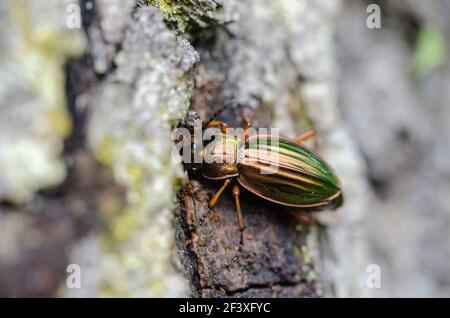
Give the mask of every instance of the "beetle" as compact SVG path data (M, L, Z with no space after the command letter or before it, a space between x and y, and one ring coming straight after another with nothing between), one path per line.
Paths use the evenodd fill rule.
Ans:
M226 267L238 259L242 249L245 226L242 214L240 200L240 188L242 187L262 198L283 206L292 207L309 212L320 210L327 208L335 209L343 204L343 196L339 179L331 167L313 150L303 143L316 137L314 129L302 133L294 139L282 136L276 136L268 134L249 134L252 126L248 117L243 116L244 124L243 136L237 136L228 132L228 125L222 121L210 120L204 128L218 127L221 131L211 142L207 144L209 160L201 160L200 164L188 167L188 169L200 170L202 176L207 179L224 181L222 185L209 201L207 212L202 215L196 227L201 226L208 214L215 206L224 190L231 185L232 193L235 201L237 218L239 223L240 239L238 250ZM204 144L200 152L201 158L205 159L206 154Z

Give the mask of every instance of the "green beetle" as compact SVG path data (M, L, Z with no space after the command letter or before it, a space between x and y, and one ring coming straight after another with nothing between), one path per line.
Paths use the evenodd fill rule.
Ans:
M339 180L329 165L315 152L302 143L315 137L315 132L311 130L301 134L295 139L265 134L256 134L250 135L248 132L252 127L248 119L244 118L245 124L243 136L240 138L232 134L227 133L228 127L224 122L214 120L209 122L206 128L215 127L220 127L220 134L204 148L200 152L202 159L208 156L208 160L202 160L199 168L203 177L214 180L224 180L223 184L210 200L208 212L204 213L196 227L201 225L208 214L215 205L225 188L232 183L232 192L235 200L240 232L240 242L238 250L228 266L239 257L243 243L243 232L245 228L240 205L240 186L265 199L281 205L298 208L302 211L313 211L328 208L336 208L342 205L343 197Z

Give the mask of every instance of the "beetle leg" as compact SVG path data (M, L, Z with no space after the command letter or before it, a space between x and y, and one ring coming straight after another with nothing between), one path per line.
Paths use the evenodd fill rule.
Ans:
M309 129L309 130L302 132L298 137L297 135L296 140L303 143L308 141L313 140L314 142L314 149L316 150L318 149L318 145L316 137L316 131L313 129Z
M309 130L302 132L298 137L297 135L296 140L300 142L304 142L309 140L317 138L316 137L316 131L313 129L309 129Z
M214 195L210 200L208 205L208 209L201 217L199 221L196 226L196 228L200 227L203 223L206 218L212 209L216 204L220 196L231 181L231 179L226 179L223 185L222 186Z
M247 115L243 114L242 113L242 118L244 122L244 130L252 127L251 121L249 117Z
M215 206L217 202L220 197L220 196L231 181L231 179L226 179L223 185L222 186L215 194L211 199L209 202L209 207L210 209L214 207Z
M228 268L233 262L237 260L241 252L243 244L243 235L245 228L244 220L241 211L240 202L239 198L240 192L239 185L235 184L232 189L233 195L235 199L236 207L236 212L238 220L240 233L240 240L238 249L236 253L229 263L225 266Z
M207 128L215 127L219 127L222 133L226 133L227 128L228 130L228 125L225 123L221 121L216 120L212 120L206 127Z
M310 212L306 212L296 208L292 209L288 209L289 213L294 217L296 221L302 225L312 225L316 222L315 221L313 214Z
M300 223L304 225L310 225L314 224L314 218L311 213L300 211L299 211L296 218L299 222Z
M249 135L249 131L252 126L251 122L248 116L243 114L242 113L242 118L244 122L244 133L243 138L245 143L248 139Z

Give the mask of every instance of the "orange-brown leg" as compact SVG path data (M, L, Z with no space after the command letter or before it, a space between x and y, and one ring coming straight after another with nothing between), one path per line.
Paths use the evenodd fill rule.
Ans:
M233 262L237 260L241 252L243 244L243 235L245 228L244 220L242 215L239 197L240 195L240 191L239 186L238 184L234 184L232 188L233 195L235 199L236 207L236 212L238 220L240 233L240 240L238 249L233 258L226 265L226 267L229 267Z
M307 212L300 210L297 208L288 208L289 213L294 217L297 222L303 225L310 225L314 224L315 220L314 216L313 216L312 212Z
M248 140L249 134L249 129L252 128L252 125L250 120L248 116L243 114L242 113L242 117L244 122L244 133L243 138L245 142Z
M303 143L308 141L313 140L314 142L314 149L317 150L318 148L318 143L316 137L316 131L313 129L311 129L301 133L300 135L296 137L296 140Z
M224 183L221 187L214 195L210 200L208 205L208 209L201 217L199 221L196 226L196 228L200 227L203 223L206 218L212 209L216 204L221 195L225 189L229 184L231 181L231 179L226 179Z
M296 137L296 140L300 142L305 142L316 138L316 131L313 129L311 129L301 133L300 135Z
M219 127L222 133L226 133L228 126L227 124L221 121L213 120L206 126L206 128Z

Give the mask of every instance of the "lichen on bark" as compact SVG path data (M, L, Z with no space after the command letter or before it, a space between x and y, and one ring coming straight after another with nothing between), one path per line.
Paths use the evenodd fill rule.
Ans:
M204 29L218 25L221 22L217 12L222 6L221 1L217 0L148 0L149 4L158 8L164 15L164 19L168 26L178 33L193 32L200 29Z
M117 183L126 188L126 203L122 212L107 221L108 231L96 239L101 243L100 253L104 255L94 271L99 278L101 295L127 296L186 296L186 284L183 277L171 266L174 233L172 227L173 189L182 175L181 167L170 160L172 147L171 136L171 125L182 119L188 108L193 84L193 69L198 60L198 54L186 40L179 38L166 27L162 20L162 15L153 8L143 7L137 10L126 33L120 50L115 57L116 68L100 86L93 99L94 108L89 123L89 142L97 159L106 167L111 169Z
M39 1L1 1L0 10L2 17L2 29L0 39L1 74L5 74L0 77L0 145L0 200L6 200L16 203L22 203L30 201L38 190L58 185L66 177L66 169L61 157L63 141L71 132L71 124L66 105L64 91L64 63L69 59L81 53L84 47L84 39L80 31L67 28L61 13L66 11L65 2L54 0L44 4Z
M329 233L322 228L300 226L284 208L258 198L244 190L242 194L242 205L247 226L243 251L239 260L226 270L224 263L235 253L238 236L233 199L226 193L202 228L194 232L190 226L201 214L218 185L190 172L193 193L186 186L175 196L185 175L180 165L171 161L171 130L185 115L189 108L197 111L203 119L208 119L226 104L232 105L217 115L231 126L241 126L241 113L249 114L256 127L279 127L282 134L293 137L302 130L314 126L318 129L320 144L340 176L351 176L350 190L359 189L361 178L359 161L343 162L348 156L357 157L341 124L335 101L334 62L332 58L333 24L338 7L330 2L253 0L249 1L150 1L153 7L134 1L81 0L83 24L87 45L85 54L66 65L68 85L64 87L64 64L72 54L81 53L83 31L64 29L59 15L49 18L49 14L65 12L66 7L54 1L46 2L44 11L33 1L41 26L31 30L33 39L24 36L17 42L29 51L16 50L16 42L7 42L0 52L6 56L6 69L20 75L30 72L33 81L24 89L16 80L9 82L2 75L0 79L7 89L19 87L26 97L24 106L17 108L19 121L9 121L0 116L0 126L7 134L0 136L0 147L8 147L7 152L0 151L0 163L6 155L9 169L13 166L15 179L6 174L0 175L0 197L20 202L30 200L32 208L0 206L3 234L2 243L20 242L18 249L0 249L8 258L8 274L21 259L35 260L25 247L35 230L45 256L49 247L62 258L53 265L61 276L51 286L59 285L58 296L182 296L215 297L230 296L315 297L323 294L322 283L330 266L321 268L319 255L323 244L318 234ZM68 289L64 283L65 264L75 263L82 267L84 282L81 289ZM30 225L34 219L56 222L58 227L46 241L46 229L37 229ZM342 227L334 237L340 238L334 248L350 259L356 245L349 245L351 252L341 251L348 237ZM4 103L15 107L24 101L12 97L0 86L0 98ZM52 192L35 194L43 187L63 181L66 169L70 172L63 184ZM41 168L30 169L22 163L31 155ZM10 53L24 53L25 57L15 65ZM5 137L20 130L14 145ZM9 115L13 107L2 107L0 111ZM42 211L46 217L32 215L28 211ZM25 216L14 213L3 213L4 210L23 211ZM207 39L197 36L206 29L209 33ZM332 276L330 284L338 284L339 276ZM361 192L349 191L352 201ZM88 228L78 233L79 222ZM64 139L64 163L60 155ZM6 6L1 8L16 7L11 0ZM28 90L38 96L33 101ZM17 131L15 124L27 127ZM70 123L75 129L68 136ZM350 207L350 219L356 215ZM60 217L57 222L52 217L55 213ZM346 292L350 283L341 288ZM332 267L341 268L338 261Z

